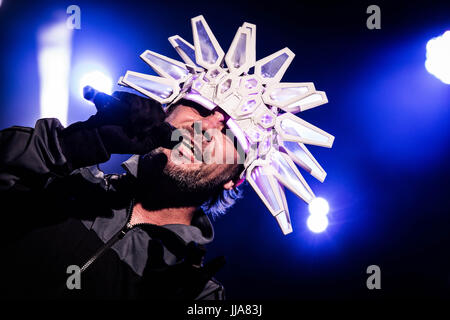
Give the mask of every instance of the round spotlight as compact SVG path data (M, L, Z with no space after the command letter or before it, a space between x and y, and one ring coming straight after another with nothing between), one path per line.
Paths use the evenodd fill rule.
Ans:
M325 199L320 197L315 197L310 203L308 209L311 215L327 215L329 211L329 205L328 203Z
M307 221L307 225L310 230L315 233L320 233L324 231L328 226L329 221L326 215L321 215L313 214L308 217Z
M80 85L79 83L81 97L83 97L83 88L88 85L99 91L109 94L112 94L113 82L111 78L103 73L99 71L93 71L83 75L80 80Z
M450 31L446 31L445 33L428 41L426 48L426 57L425 66L428 72L436 77L446 84L450 84Z

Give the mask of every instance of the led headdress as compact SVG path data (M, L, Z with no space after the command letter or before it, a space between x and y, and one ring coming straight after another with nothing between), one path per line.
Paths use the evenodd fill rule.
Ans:
M309 144L325 147L331 147L334 140L333 136L299 118L293 114L328 102L324 92L316 91L312 82L295 83L279 83L282 77L294 57L294 53L287 48L278 51L256 62L256 26L246 22L238 29L226 56L202 15L191 19L194 41L194 46L177 35L170 37L169 41L183 59L183 63L148 50L139 56L157 72L160 77L129 71L120 79L119 84L130 87L163 104L171 104L182 98L194 101L211 110L218 106L230 116L226 124L233 132L246 154L245 167L242 177L246 178L275 218L284 234L292 233L292 228L284 190L285 186L309 204L315 196L297 168L295 163L307 171L321 182L325 179L326 173L304 145ZM254 66L254 74L247 73Z

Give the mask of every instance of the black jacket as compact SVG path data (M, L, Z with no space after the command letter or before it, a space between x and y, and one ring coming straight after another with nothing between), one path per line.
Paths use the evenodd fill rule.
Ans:
M0 235L1 245L1 270L0 293L7 298L22 297L43 298L135 298L158 297L158 288L153 288L150 281L145 281L144 271L150 260L148 249L149 243L160 245L165 263L171 265L180 261L187 243L192 241L203 245L212 241L214 234L210 220L201 210L197 211L190 226L177 224L158 226L148 224L127 228L132 200L129 190L130 177L134 167L132 158L126 165L129 174L117 175L105 175L96 167L82 168L71 171L69 163L61 149L59 137L63 128L57 119L40 119L34 128L13 127L0 131L0 190L2 231ZM100 146L95 150L84 150L85 141L72 141L73 148L70 153L82 158L85 151L87 157L97 157L100 164L110 156L105 154L100 141L93 141ZM224 288L212 278L197 299L224 299ZM81 289L68 289L66 282L73 273L68 266L87 267L81 271ZM88 263L94 256L98 256L92 264Z

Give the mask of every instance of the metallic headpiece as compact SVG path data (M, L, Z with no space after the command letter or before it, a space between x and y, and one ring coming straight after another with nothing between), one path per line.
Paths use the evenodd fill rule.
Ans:
M184 61L184 63L147 50L140 57L158 73L160 77L129 71L120 79L118 84L130 87L163 104L172 104L182 98L193 101L211 110L219 106L229 117L226 123L236 137L246 154L245 169L241 176L247 180L276 219L284 234L292 233L292 228L284 190L284 185L308 204L315 198L314 194L297 168L295 163L307 171L321 182L325 179L326 173L304 145L309 144L325 147L331 147L334 140L333 136L294 115L298 112L313 108L328 102L324 92L316 91L312 82L293 83L279 83L282 77L294 57L294 53L287 48L278 51L256 62L256 26L246 22L238 30L226 55L220 46L202 15L191 19L194 42L194 46L177 35L169 38L170 42ZM254 67L254 73L249 74L249 70Z

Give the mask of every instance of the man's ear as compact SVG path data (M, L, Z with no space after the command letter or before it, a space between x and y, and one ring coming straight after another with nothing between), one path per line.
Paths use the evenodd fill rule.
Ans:
M223 185L224 189L229 190L231 190L233 188L234 184L235 183L231 180L230 180Z

